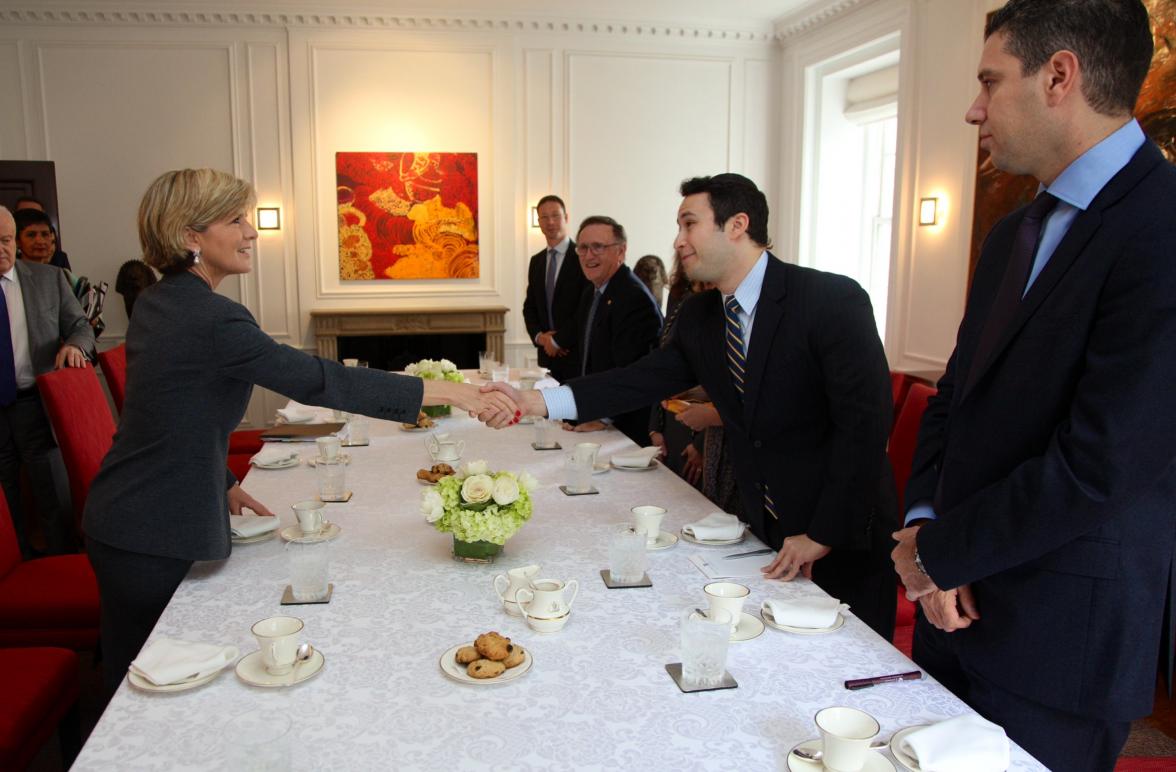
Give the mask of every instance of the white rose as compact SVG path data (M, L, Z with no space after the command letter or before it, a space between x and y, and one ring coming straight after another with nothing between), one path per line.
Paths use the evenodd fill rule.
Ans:
M421 511L428 522L434 523L444 515L444 504L442 496L435 490L428 490L423 493L421 507Z
M486 474L476 474L469 477L463 482L461 491L462 497L465 501L474 504L486 503L490 500L494 490L494 480Z
M406 366L405 371L409 375L417 375L418 371L418 366L415 362Z
M515 502L520 497L519 485L513 477L507 474L503 474L495 480L493 491L493 498L496 503L501 506L507 506Z
M466 463L465 472L467 476L478 475L486 475L488 472L488 466L486 461L482 460L476 460Z
M439 363L442 372L449 372L456 371L457 369L456 365L451 361L447 359L442 359Z
M519 483L526 491L531 492L535 490L539 485L539 481L532 475L528 472L523 471L518 477Z

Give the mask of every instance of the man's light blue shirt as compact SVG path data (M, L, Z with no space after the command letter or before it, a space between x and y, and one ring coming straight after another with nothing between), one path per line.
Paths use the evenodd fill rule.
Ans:
M737 288L734 295L741 307L740 318L743 330L745 357L750 344L752 326L754 322L755 312L762 289L769 255L765 250ZM562 386L541 390L540 393L545 402L549 418L553 420L578 420L578 411L572 389L568 386Z
M1039 186L1039 194L1043 189L1058 198L1059 202L1045 221L1023 297L1043 270L1080 212L1084 211L1112 178L1122 170L1147 139L1137 122L1133 118L1071 163L1049 186ZM909 525L915 519L935 519L936 515L929 501L920 501L910 508L904 522Z

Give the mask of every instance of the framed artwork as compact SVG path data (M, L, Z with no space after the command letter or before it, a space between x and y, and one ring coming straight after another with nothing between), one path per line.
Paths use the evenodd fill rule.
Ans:
M342 280L474 279L479 277L477 153L337 152L336 157L339 260L339 275Z
M1143 85L1134 113L1145 133L1163 152L1169 161L1176 164L1176 0L1144 0L1152 19L1155 48L1150 71ZM978 153L974 211L968 278L969 287L984 239L999 219L1017 208L1030 202L1036 194L1038 182L1029 176L1016 176L997 170L992 164L987 152L981 149Z

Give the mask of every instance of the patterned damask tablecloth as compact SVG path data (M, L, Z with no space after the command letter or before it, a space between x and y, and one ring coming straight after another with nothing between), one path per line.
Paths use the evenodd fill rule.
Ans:
M528 470L540 480L533 519L509 542L495 566L462 565L451 560L451 535L436 532L421 517L416 469L430 465L421 434L400 432L397 425L372 421L372 445L348 449L350 503L328 505L328 517L343 529L332 545L333 600L327 605L279 606L288 573L281 539L237 546L227 561L197 564L176 594L152 635L237 644L243 655L257 650L249 626L267 616L289 614L304 619L306 638L325 654L325 670L293 688L272 690L247 686L228 668L206 687L174 694L144 694L123 684L75 763L75 770L138 769L199 770L224 768L223 729L232 718L249 711L293 716L293 757L296 770L459 769L786 769L789 749L817 734L812 717L819 708L835 704L859 707L879 718L884 738L903 727L947 718L970 710L933 680L890 684L854 692L843 689L844 679L908 671L913 663L851 615L843 629L825 636L796 636L769 628L755 640L730 645L728 668L740 685L734 690L682 695L663 668L679 658L679 616L683 609L703 604L704 577L687 559L695 553L713 556L762 547L752 538L733 548L712 548L685 543L650 555L651 589L607 590L597 572L606 567L608 526L627 520L634 504L657 504L669 510L662 527L672 532L714 510L703 497L665 468L643 473L612 471L594 477L600 496L564 497L562 460L577 439L601 442L601 458L632 445L618 431L582 436L560 433L565 452L535 452L529 425L494 432L461 415L444 419L440 428L466 440L464 459L487 459L493 469ZM533 563L543 566L538 576L581 582L569 624L559 633L542 636L502 610L491 577L509 568ZM498 686L467 686L447 679L437 664L442 651L495 629L531 650L535 666L521 679ZM245 488L293 525L292 503L317 494L315 470L305 464L288 470L250 472ZM806 580L783 583L751 579L747 610L756 610L764 598L823 593ZM1014 746L1013 770L1044 768Z

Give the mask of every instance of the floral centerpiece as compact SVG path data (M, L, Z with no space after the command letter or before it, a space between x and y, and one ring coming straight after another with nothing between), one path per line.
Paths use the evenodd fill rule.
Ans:
M441 532L453 534L455 559L471 562L492 562L504 544L532 515L531 492L538 482L530 473L490 472L485 460L470 461L456 474L441 478L435 486L423 492L421 510L426 520Z
M427 380L445 380L458 383L466 382L465 377L451 360L443 359L437 360L423 359L406 367L406 373L420 377ZM422 412L431 417L450 415L451 405L422 406Z

